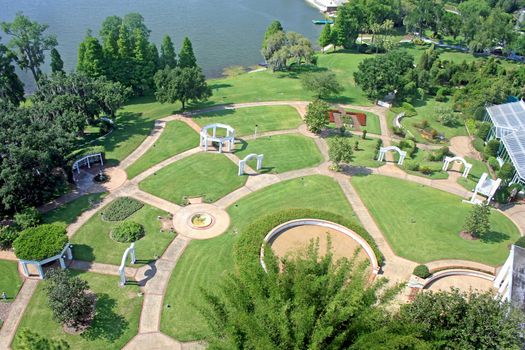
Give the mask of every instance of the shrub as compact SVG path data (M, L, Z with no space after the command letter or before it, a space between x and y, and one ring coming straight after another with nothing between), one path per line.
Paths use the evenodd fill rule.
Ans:
M393 132L394 134L399 136L404 137L406 136L406 134L405 130L401 127L393 126Z
M36 349L47 350L69 350L70 348L69 344L64 340L60 340L50 339L43 336L38 333L30 331L28 328L24 328L19 332L16 333L17 349L30 350Z
M274 227L291 220L305 218L320 219L335 222L352 230L366 240L373 250L378 260L380 266L383 262L383 257L372 236L362 227L354 222L334 213L320 210L308 209L289 209L272 213L254 222L242 231L234 247L234 257L237 266L244 266L247 268L253 267L254 264L259 265L259 255L262 242L264 238ZM252 271L257 271L257 269L252 269ZM262 272L262 268L258 270Z
M144 204L132 198L126 197L119 197L111 203L103 210L102 215L102 219L109 221L121 221L127 218L137 211L142 208Z
M143 237L144 237L145 233L144 227L140 224L130 221L124 221L115 226L111 231L111 238L118 242L125 243L129 243L134 242L138 240Z
M67 270L56 269L51 271L46 275L47 279L44 285L48 300L48 304L53 314L53 318L60 323L73 328L78 329L87 325L90 320L93 311L94 301L88 294L89 286L86 281L76 276L71 276Z
M420 163L414 160L405 160L404 164L404 168L410 171L418 171L420 167Z
M472 141L473 148L474 147L478 152L482 153L484 152L484 148L485 146L484 142L481 138L477 137Z
M442 125L449 127L455 127L459 125L460 121L456 114L450 109L445 109L440 111L439 110L440 115L439 120Z
M495 171L498 171L500 168L498 160L494 157L489 157L488 162L489 166Z
M411 157L412 157L417 150L416 144L414 141L407 139L405 140L401 140L398 147L403 150L406 151L408 156Z
M327 103L321 100L317 99L312 102L308 105L307 112L305 116L305 121L309 131L316 133L320 133L329 123L329 119L328 115L330 107Z
M467 217L464 226L464 231L468 232L474 237L479 238L490 231L490 222L489 218L491 213L490 207L485 203L473 206L471 211Z
M65 227L61 225L51 224L46 224L29 228L21 232L13 243L16 256L20 259L27 260L42 260L56 255L61 252L68 240Z
M492 139L487 143L485 147L484 152L486 154L487 158L492 156L495 157L496 157L500 146L500 142L496 139Z
M428 156L428 160L431 161L441 161L443 160L445 156L447 156L451 154L449 148L445 146L437 150L430 152Z
M433 174L434 170L431 168L427 166L420 166L419 169L420 172L426 175L430 175Z
M362 139L366 139L367 134L367 130L365 128L362 132Z
M339 166L341 162L342 163L350 163L352 160L353 151L352 150L352 145L350 139L342 137L336 137L331 139L329 143L329 157L332 162Z
M497 176L503 180L506 183L511 180L514 175L515 171L515 169L511 162L507 162L502 165L500 169L497 173Z
M441 102L445 102L447 98L446 96L448 95L448 91L446 88L442 87L438 89L435 98L435 100Z
M18 231L15 227L11 226L0 226L0 250L6 250L11 248L13 243L19 235Z
M490 131L492 126L491 123L487 122L480 122L478 126L477 135L481 140L485 140L487 137Z
M425 129L429 127L430 125L429 121L426 119L424 119L420 121L422 122L414 123L414 126L419 129Z
M375 147L376 151L380 151L378 150L382 147L383 143L382 139L378 139L377 138Z
M14 221L22 230L39 225L41 221L41 215L39 211L34 207L30 207L25 209L22 211L14 215Z
M431 274L427 266L425 265L419 265L414 268L413 273L415 275L418 277L425 279L429 277Z
M525 249L525 236L523 236L519 238L514 244L515 245Z
M402 104L402 108L405 113L405 117L412 117L418 114L415 108L411 104L407 102L403 102Z

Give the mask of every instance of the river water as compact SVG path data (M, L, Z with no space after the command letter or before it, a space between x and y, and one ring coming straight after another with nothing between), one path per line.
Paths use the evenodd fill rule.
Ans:
M59 44L58 49L64 61L67 71L76 67L78 45L83 39L88 29L92 29L96 35L102 22L107 16L114 15L123 16L130 12L138 12L145 18L145 22L151 31L151 40L159 45L165 33L172 37L178 51L184 35L191 38L199 63L208 77L215 77L220 75L224 67L235 65L249 66L261 62L260 48L265 29L272 20L279 19L286 30L296 31L310 38L315 44L321 28L312 24L311 20L321 18L321 14L304 0L120 0L0 0L0 21L11 21L17 12L21 11L32 19L49 25L49 31L57 35ZM20 74L30 90L32 84L27 74ZM8 41L6 35L0 32L3 42Z

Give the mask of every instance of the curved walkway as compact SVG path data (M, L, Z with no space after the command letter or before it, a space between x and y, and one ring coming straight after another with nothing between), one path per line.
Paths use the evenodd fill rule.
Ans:
M259 136L298 133L314 139L325 161L316 167L291 171L279 174L263 174L249 177L244 186L230 193L213 204L218 210L223 210L248 194L279 182L304 176L319 174L333 177L340 185L342 190L364 228L371 234L384 256L383 274L393 283L407 281L417 263L395 255L385 238L351 183L349 175L329 171L328 145L325 140L313 134L302 124L298 129L267 132ZM197 342L181 343L161 333L160 324L164 294L171 274L178 260L192 239L179 233L167 248L162 257L153 263L137 269L127 268L127 275L136 279L142 287L144 298L140 319L138 334L126 345L125 349L201 349L203 345ZM94 207L80 215L74 223L68 226L68 233L70 237L103 206L120 196L131 196L175 215L181 210L180 206L142 191L138 187L139 182L168 165L202 151L197 147L165 160L153 166L113 191ZM154 128L139 147L120 163L119 168L123 170L144 155L160 137L168 121L181 120L197 131L201 129L191 117L205 112L221 110L262 106L277 106L286 105L294 107L304 120L308 102L300 101L272 101L216 106L201 110L169 116L156 121ZM470 192L454 182L452 176L447 180L432 180L407 174L391 163L376 169L371 169L372 173L401 178L449 192L463 197L470 196ZM28 284L27 280L13 304L17 303L17 312L11 312L0 333L0 344L10 344L25 308L37 283L33 280ZM372 112L379 116L382 138L385 145L389 145L392 139L387 123L387 109L377 106L367 107L351 105L340 105L339 107L356 109ZM118 266L75 261L73 267L85 270L102 273L114 274ZM525 206L515 206L503 210L519 227L522 234L525 230ZM480 267L478 263L461 261L470 268ZM239 159L232 153L225 153L233 162L238 163ZM439 264L454 264L455 260L442 260ZM248 135L245 140L253 138Z

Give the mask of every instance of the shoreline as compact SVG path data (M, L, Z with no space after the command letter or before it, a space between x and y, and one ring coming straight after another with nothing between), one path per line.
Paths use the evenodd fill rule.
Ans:
M318 9L322 13L326 11L327 7L320 3L324 0L304 0L308 3L308 4ZM330 0L325 0L327 2Z

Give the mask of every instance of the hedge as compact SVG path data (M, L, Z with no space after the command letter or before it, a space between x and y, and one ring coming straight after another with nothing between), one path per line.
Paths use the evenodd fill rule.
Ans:
M292 220L308 218L311 219L318 219L330 221L341 225L355 232L368 242L376 256L380 266L383 262L383 256L374 240L364 228L352 221L340 215L325 211L312 209L289 209L270 214L251 224L241 234L234 247L234 258L237 266L242 267L254 267L253 263L259 265L259 257L261 245L265 236L274 228L279 225Z
M428 278L431 274L427 266L425 265L419 265L414 268L413 273L414 275L424 279Z
M35 260L39 261L56 255L61 252L68 240L65 227L62 225L48 224L38 226L29 228L21 232L18 238L13 243L16 256L20 259L27 260Z
M141 202L129 197L119 197L108 205L102 212L102 218L107 221L121 221L127 218L137 211L142 208L144 204Z
M112 239L118 242L125 243L129 243L134 242L138 240L143 237L144 237L145 233L144 227L140 224L135 222L129 221L124 221L115 226L112 230L110 235Z

